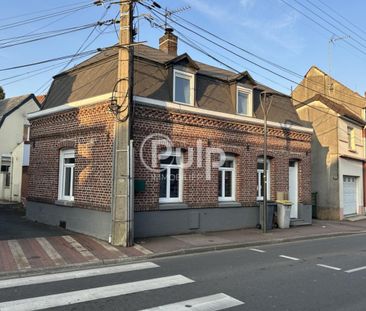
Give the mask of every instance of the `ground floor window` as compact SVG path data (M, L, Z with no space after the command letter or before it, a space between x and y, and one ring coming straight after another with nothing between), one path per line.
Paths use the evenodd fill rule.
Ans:
M68 149L66 150L61 150L60 155L60 159L59 182L59 199L61 200L74 201L74 180L75 158L75 153L74 149Z
M182 202L182 186L183 182L182 167L182 153L177 151L172 153L164 153L160 155L160 195L159 200L161 203L176 202Z
M264 160L263 158L259 158L257 162L257 200L263 200L264 196ZM271 161L267 160L267 169L266 167L267 175L267 199L270 199L270 162Z
M10 187L10 179L11 170L10 172L11 164L11 156L9 155L2 155L1 157L0 170L4 175L5 173L5 181L4 186L6 187Z
M219 168L218 189L218 197L219 201L235 201L235 159L233 156L225 155L225 158L220 161L223 163Z

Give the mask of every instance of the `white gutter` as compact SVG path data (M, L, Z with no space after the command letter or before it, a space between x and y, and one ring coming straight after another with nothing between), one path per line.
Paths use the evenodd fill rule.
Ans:
M232 114L214 111L177 103L169 102L138 96L134 96L134 101L141 104L146 104L171 109L175 109L181 112L199 114L199 115L208 116L229 120L243 122L258 125L264 125L264 120L251 117ZM99 103L108 100L112 97L112 92L98 96L89 98L82 100L69 103L60 106L39 111L27 114L28 120L43 117L51 114L58 113L82 107ZM305 127L276 122L268 121L267 123L269 127L291 130L308 133L313 133L313 129Z
M59 106L27 114L27 119L30 120L41 117L47 116L51 114L63 112L77 108L78 108L99 103L105 101L110 100L111 96L112 98L112 93L109 93L101 95L81 100L72 102Z
M264 120L259 119L252 117L238 115L208 110L187 105L157 100L144 97L134 96L134 101L144 104L148 104L161 107L179 110L181 112L199 114L199 115L208 116L224 119L248 123L258 125L264 125ZM268 121L267 123L269 127L298 131L308 133L313 133L313 129L301 126L287 124L278 122Z

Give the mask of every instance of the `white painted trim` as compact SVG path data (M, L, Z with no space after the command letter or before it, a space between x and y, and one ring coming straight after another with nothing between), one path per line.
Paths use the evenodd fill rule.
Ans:
M147 104L161 107L171 109L176 109L183 113L191 113L219 118L235 121L248 123L258 125L264 125L264 120L246 116L220 112L204 109L187 105L188 104L179 104L171 102L164 101L143 97L138 96L134 96L134 101L141 104ZM290 130L312 134L314 129L295 125L291 125L272 121L268 121L267 124L270 127Z
M173 152L165 152L159 155L159 159L162 155L175 156L179 162L178 164L160 164L160 168L163 168L167 170L167 180L166 197L159 197L159 203L173 203L182 202L183 200L183 173L184 175L183 168L183 155L181 151L177 150ZM177 198L171 198L170 195L170 175L171 169L178 169L179 173L178 188L179 193Z
M220 186L221 188L221 192L222 196L220 197L219 195L218 200L220 202L235 201L236 193L236 161L235 156L225 155L225 159L219 159L222 161L228 160L233 161L233 167L224 167L220 166L218 171L221 171L223 176L222 181ZM225 185L224 179L225 181L225 172L229 172L227 171L232 172L231 181L232 188L231 191L231 195L230 197L226 197L224 196L225 190L224 183Z
M173 101L176 103L190 106L194 106L195 92L195 75L191 73L175 69L173 71ZM175 99L176 82L176 76L180 77L184 79L189 79L190 91L190 103L188 103L180 102Z
M64 160L68 158L74 158L75 160L75 150L73 149L63 149L60 151L59 164L59 177L58 194L58 198L59 200L70 201L74 201L74 181L75 167L75 163L71 164L66 164L65 165ZM70 196L65 196L64 194L65 170L67 168L71 168L71 173Z
M81 100L72 102L59 106L27 114L27 119L30 120L37 118L46 116L52 114L66 111L86 106L91 105L102 102L108 100L112 97L112 93L108 93L101 95Z
M237 86L236 93L236 112L239 116L240 115L252 117L253 115L253 94L252 90L241 86ZM247 95L248 96L247 101L247 105L248 105L247 109L248 113L247 114L239 113L239 105L238 107L239 101L239 93L243 93Z

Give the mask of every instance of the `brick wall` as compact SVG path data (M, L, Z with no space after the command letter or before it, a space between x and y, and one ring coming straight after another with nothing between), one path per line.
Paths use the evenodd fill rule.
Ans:
M188 158L188 147L194 148L194 163L190 168L184 169L183 192L183 200L190 208L218 207L218 172L216 168L211 168L211 180L206 181L205 174L206 170L204 157L202 167L197 167L196 144L198 138L202 139L202 147L218 147L236 156L236 200L246 207L256 205L257 181L257 158L263 154L263 128L259 126L228 121L164 110L159 108L137 106L133 130L135 153L135 178L146 181L146 190L135 195L135 210L140 211L157 209L159 205L159 173L150 172L141 162L139 151L142 143L146 136L153 133L165 134L171 138L175 147L183 148L185 163ZM114 128L114 118L108 111L107 103L86 107L33 120L31 124L31 159L30 157L28 200L54 203L58 196L59 155L62 148L75 148L76 160L75 169L74 206L109 211L111 206L112 172L112 159ZM288 164L290 159L299 159L299 202L311 204L311 170L310 155L311 134L269 128L268 154L271 159L270 170L271 198L275 199L277 191L288 191ZM151 147L147 144L144 149L144 158L151 159Z
M59 162L60 150L64 148L75 148L75 157L74 206L100 210L110 210L111 205L112 173L112 160L114 129L114 118L108 111L108 102L99 104L36 119L31 122L31 148L29 172L29 179L28 200L54 203L58 197Z
M220 147L226 152L234 154L236 158L236 201L245 206L252 206L256 204L257 188L257 158L263 155L263 127L259 126L228 121L164 110L158 108L138 107L135 114L134 133L135 159L135 179L145 180L146 186L145 192L135 194L135 210L139 211L159 209L159 173L149 171L142 162L140 155L141 146L146 136L153 133L166 134L172 141L175 148L182 148L186 162L189 147L194 148L194 154L197 155L196 140L201 138L203 147ZM269 128L268 153L270 159L270 173L271 199L275 200L277 191L288 191L288 181L289 159L299 159L299 203L311 204L311 134L272 128ZM195 155L193 165L184 170L183 191L183 202L194 208L218 207L218 171L215 167L211 169L211 180L205 180L205 159L202 167L197 167L197 159ZM151 157L151 144L147 143L143 148L143 157L147 162Z

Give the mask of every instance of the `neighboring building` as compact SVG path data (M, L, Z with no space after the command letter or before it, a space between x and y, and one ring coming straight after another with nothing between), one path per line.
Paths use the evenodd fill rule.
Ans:
M29 132L30 126L26 114L40 110L39 103L33 94L32 94L0 100L0 159L1 163L0 178L0 200L19 202L26 196L27 184L27 171L29 163Z
M208 231L255 227L259 220L259 203L263 198L263 116L259 101L260 92L264 90L273 91L253 80L247 72L239 74L194 61L186 54L177 56L176 37L168 30L158 49L142 45L136 46L134 52L134 105L131 117L134 148L135 206L135 236L141 237L183 233L195 231ZM106 51L55 77L42 110L29 116L31 123L31 175L27 208L28 218L55 225L63 224L69 229L108 239L111 231L112 181L115 117L109 110L112 92L117 80L117 49ZM276 92L269 115L269 136L268 140L269 168L268 198L275 201L277 192L289 192L294 203L293 216L311 222L311 143L312 129L301 124L289 96ZM160 158L150 170L143 162L151 163L154 149L150 141L145 144L145 138L154 133L167 136L173 143L173 154L166 160L163 146L158 147ZM201 163L196 155L207 147L220 148L225 152L222 166L217 168L209 167L210 180L206 180L206 164L209 160L205 152ZM195 154L192 166L185 166L191 151ZM213 154L214 161L219 162L219 154Z
M318 68L313 66L305 76L305 78L293 92L294 103L301 120L311 122L314 129L314 133L312 145L312 191L317 195L317 208L316 217L322 219L342 219L348 216L365 214L365 184L364 180L365 174L364 166L365 160L365 140L364 136L366 99L330 77Z

